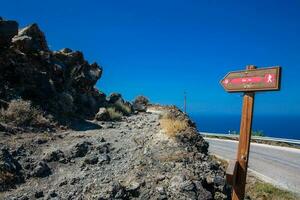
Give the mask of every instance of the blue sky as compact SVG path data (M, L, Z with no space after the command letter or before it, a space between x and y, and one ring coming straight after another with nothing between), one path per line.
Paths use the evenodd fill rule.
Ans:
M283 66L282 90L278 92L268 92L257 94L255 112L259 114L288 115L300 115L300 86L299 82L300 70L300 1L295 0L283 1L182 1L155 1L60 1L54 0L46 2L34 1L1 0L0 12L2 17L19 21L21 27L36 21L45 33L51 49L56 50L66 47L83 51L86 59L91 62L95 61L102 65L104 69L103 77L97 84L98 88L108 94L114 91L121 92L126 99L131 100L137 95L143 94L149 97L153 102L167 104L175 104L182 108L184 90L188 95L188 109L189 113L214 114L240 114L242 98L240 94L227 94L219 84L219 80L229 71L244 69L246 65L253 64L262 67L278 65Z

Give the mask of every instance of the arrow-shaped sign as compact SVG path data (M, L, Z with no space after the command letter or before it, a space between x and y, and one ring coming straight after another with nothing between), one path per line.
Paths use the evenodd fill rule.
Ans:
M272 67L268 68L264 68L239 71L230 72L221 80L221 84L227 92L243 92L258 91L262 91L279 90L280 88L280 78L281 68L279 67Z

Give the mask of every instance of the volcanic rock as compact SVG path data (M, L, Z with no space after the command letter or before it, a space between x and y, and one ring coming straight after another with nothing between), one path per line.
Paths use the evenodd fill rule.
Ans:
M110 117L108 112L106 108L100 108L98 112L95 117L96 120L101 121L109 121L110 119Z
M24 28L19 31L18 35L15 36L12 41L15 47L23 52L40 51L49 51L49 50L44 34L39 28L37 24L33 24Z
M50 175L52 173L51 170L47 164L48 163L43 162L45 161L42 161L38 162L36 167L33 170L31 174L34 177L46 177Z
M13 37L18 34L18 23L15 21L9 20L7 21L0 18L0 48L9 46Z
M0 192L6 190L10 188L12 188L17 184L24 182L24 177L23 173L22 168L19 162L13 158L8 149L4 147L4 148L1 149L0 154Z

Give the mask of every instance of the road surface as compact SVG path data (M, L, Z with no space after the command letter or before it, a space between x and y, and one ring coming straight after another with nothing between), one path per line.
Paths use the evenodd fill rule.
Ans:
M262 179L267 182L269 182L286 189L300 194L300 149L296 149L284 147L274 146L262 144L251 143L250 150L249 167L249 171L253 172ZM236 158L236 154L238 142L236 141L217 139L209 138L205 138L210 144L209 151L213 154L222 158L229 160Z

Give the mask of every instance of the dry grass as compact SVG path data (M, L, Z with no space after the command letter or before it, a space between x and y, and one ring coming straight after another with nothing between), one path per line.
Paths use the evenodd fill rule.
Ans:
M123 114L115 109L116 108L111 107L106 109L108 110L107 111L109 115L111 120L120 120L122 118Z
M251 200L295 200L300 199L300 196L288 191L279 188L271 184L262 181L254 176L252 173L248 172L247 177L246 192L246 196ZM220 163L220 164L224 170L226 170L228 165L228 162L215 156L212 156L213 159Z
M263 182L251 175L248 175L247 180L246 191L246 195L250 197L251 200L270 200L268 199L277 200L296 200L300 198L300 197L293 193L276 187L271 184Z
M31 126L49 126L50 124L49 120L44 117L42 112L38 109L32 105L30 101L26 101L19 99L17 100L12 100L9 104L7 109L6 110L2 109L0 111L0 121L20 127Z
M120 102L116 102L118 103L114 104L115 109L125 115L130 115L132 112L132 110L130 106L125 103Z
M165 133L166 134L171 137L175 137L181 132L187 129L188 127L189 126L187 121L185 120L181 120L170 117L167 115L165 115L161 117L160 121L160 125L163 130Z

